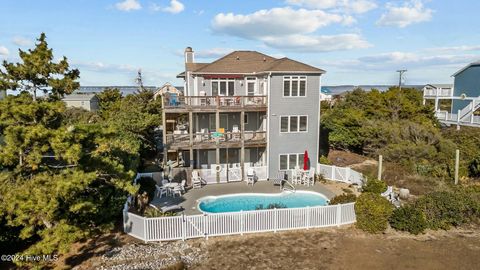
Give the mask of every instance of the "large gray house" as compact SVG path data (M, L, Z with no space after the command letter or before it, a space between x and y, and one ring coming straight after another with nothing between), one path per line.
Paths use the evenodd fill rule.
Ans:
M326 71L288 58L276 58L254 51L235 51L211 63L196 63L193 49L189 47L185 51L185 71L176 76L185 80L184 96L170 95L163 96L164 109L163 113L164 139L164 160L169 166L194 168L199 170L204 180L214 183L236 181L242 181L247 170L254 170L259 180L275 176L277 172L304 166L304 153L308 150L309 162L314 168L318 161L319 119L319 96L321 85L321 76Z

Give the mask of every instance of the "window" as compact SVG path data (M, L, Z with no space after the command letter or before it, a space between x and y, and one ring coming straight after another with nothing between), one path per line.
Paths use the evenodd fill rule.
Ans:
M216 80L212 80L212 96L233 96L235 92L235 81L232 79L214 79Z
M252 96L255 95L256 89L256 78L251 78L251 77L246 79L247 90L247 94L248 96Z
M284 76L283 87L283 96L286 97L305 97L306 95L306 76Z
M307 132L308 128L308 117L306 116L281 116L280 119L280 132L283 133L306 132Z
M279 165L279 169L282 170L286 170L295 169L296 166L300 167L298 168L303 168L304 164L304 154L302 153L298 153L296 154L281 154L280 156Z
M244 124L248 124L248 115L246 112L244 115Z

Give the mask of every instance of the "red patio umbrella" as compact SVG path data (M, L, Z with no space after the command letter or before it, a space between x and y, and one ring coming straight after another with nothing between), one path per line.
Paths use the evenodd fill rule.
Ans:
M305 150L304 155L304 161L303 170L305 170L305 171L309 169L309 161L308 152L309 151Z

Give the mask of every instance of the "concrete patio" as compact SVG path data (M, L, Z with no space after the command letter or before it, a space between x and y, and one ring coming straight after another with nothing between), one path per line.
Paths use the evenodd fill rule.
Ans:
M197 200L206 196L215 196L238 193L278 193L282 192L279 186L274 186L272 181L259 181L252 185L247 186L246 182L239 182L220 184L205 185L200 189L188 189L186 193L179 197L170 197L156 198L150 203L159 208L174 205L180 205L185 209L184 212L187 215L202 214L197 208ZM312 186L295 185L295 190L305 190L318 192L330 199L334 197L335 193L330 190L324 185L320 183L316 183Z

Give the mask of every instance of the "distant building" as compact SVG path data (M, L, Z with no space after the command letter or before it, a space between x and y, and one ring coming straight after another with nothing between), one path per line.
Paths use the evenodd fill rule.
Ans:
M0 100L4 99L6 96L6 90L0 90Z
M320 98L321 101L331 101L333 97L332 95L332 91L327 87L321 87Z
M426 100L434 100L435 116L444 124L449 125L454 124L458 127L462 125L469 126L480 127L480 61L469 64L452 75L454 78L454 85L435 85L431 84L424 87L424 104ZM440 108L439 103L443 100L451 101L451 105L446 108Z
M99 108L99 101L98 97L94 94L72 94L66 96L62 99L65 103L67 107L71 107L82 108L88 111L97 111Z
M123 96L134 94L138 92L139 88L138 86L82 86L74 93L79 93L77 94L84 93L100 93L104 91L104 90L108 88L110 89L117 88ZM153 92L157 91L157 87L153 86L144 86L144 89Z
M183 93L184 87L174 86L171 84L167 82L161 87L156 90L154 94L154 99L157 99L157 97L165 95L167 93L171 94L175 94L179 96L184 94Z

